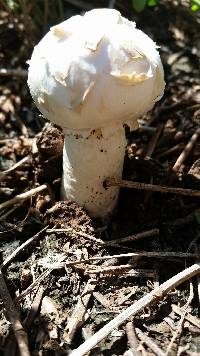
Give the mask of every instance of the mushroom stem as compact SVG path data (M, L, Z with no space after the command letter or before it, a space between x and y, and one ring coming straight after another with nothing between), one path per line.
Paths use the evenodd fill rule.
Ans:
M126 143L125 132L122 125L112 125L114 126L99 129L95 129L91 131L81 130L64 130L65 138L63 153L63 173L61 193L61 198L75 201L86 209L92 217L103 217L108 216L116 205L119 191L119 187L112 187L108 189L104 189L103 182L108 176L112 176L116 178L121 178L122 174Z

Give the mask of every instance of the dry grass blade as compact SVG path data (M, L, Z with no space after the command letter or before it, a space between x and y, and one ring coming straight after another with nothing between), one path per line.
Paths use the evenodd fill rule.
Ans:
M161 299L170 291L185 281L200 273L200 264L195 264L190 267L184 270L171 278L162 284L157 288L140 299L121 313L107 324L75 350L71 352L71 356L83 356L97 345L101 341L108 335L109 335L112 330L118 327L131 316L135 315L144 308L156 302Z
M28 342L28 338L26 333L22 325L18 312L15 307L10 295L6 284L1 269L0 271L0 294L2 299L6 314L8 317L9 322L10 322L16 338L18 344L19 350L21 356L31 356L29 351Z
M200 197L200 191L198 190L180 188L176 188L172 187L157 185L143 183L117 179L113 178L107 178L104 183L107 188L114 186L119 186L117 187L125 188L143 190L155 192L165 193L169 193L181 195L196 197Z

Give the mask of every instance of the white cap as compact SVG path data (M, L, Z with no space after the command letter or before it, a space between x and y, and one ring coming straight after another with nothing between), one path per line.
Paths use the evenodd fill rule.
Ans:
M165 85L162 65L155 43L141 31L135 28L135 23L127 20L115 9L96 9L85 13L84 17L77 15L53 27L34 49L30 62L28 81L31 94L37 106L46 118L65 129L76 130L100 128L118 123L126 123L131 127L135 127L138 118L152 108L156 102L162 97Z

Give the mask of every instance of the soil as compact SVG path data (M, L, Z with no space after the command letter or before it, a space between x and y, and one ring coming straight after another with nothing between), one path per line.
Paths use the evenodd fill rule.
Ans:
M32 355L67 355L123 310L180 271L198 261L197 257L183 257L181 253L198 253L200 249L200 206L198 197L122 188L116 210L109 221L104 222L90 218L85 210L72 201L59 201L62 166L63 135L60 128L45 122L35 107L26 84L27 68L26 61L30 57L33 47L50 25L61 20L52 17L51 12L43 14L43 6L41 10L43 22L38 23L28 8L10 11L3 1L0 10L0 61L2 69L8 69L7 73L0 70L0 187L1 203L40 185L46 184L48 188L41 192L0 211L0 246L3 277L28 337L29 348ZM200 186L200 142L199 135L200 111L200 85L199 80L200 60L200 15L189 10L187 1L180 2L163 0L155 8L146 8L140 15L134 12L129 1L116 1L116 7L127 17L137 22L137 26L153 38L159 46L165 72L166 88L164 97L153 110L140 120L140 128L132 133L126 127L127 147L122 179L144 183L199 190ZM129 320L160 348L159 353L138 336L139 352L132 352L124 323L115 330L92 350L90 355L158 355L161 351L166 352L180 321L180 316L172 310L174 304L182 308L188 303L187 312L198 319L200 298L199 277L183 283L154 305L148 307ZM168 352L169 355L198 355L200 351L200 328L184 319L182 325ZM19 350L12 329L7 308L3 299L1 303L0 322L0 355L19 355ZM85 289L89 282L95 284L86 305L86 312L70 339L69 322L78 302L85 297ZM156 257L148 257L111 259L106 262L99 260L73 265L76 260L141 251L158 253ZM64 19L93 7L92 1L62 1ZM109 246L110 241L144 232L152 229L158 229L159 233L135 240ZM197 136L189 154L183 161L178 170L172 170L178 158L195 134ZM31 237L35 237L4 266L4 262ZM11 167L25 157L25 161L12 171ZM107 6L107 2L95 1L96 6ZM169 252L176 252L180 257L171 257ZM71 265L64 265L64 257ZM165 252L165 257L159 257L160 252Z

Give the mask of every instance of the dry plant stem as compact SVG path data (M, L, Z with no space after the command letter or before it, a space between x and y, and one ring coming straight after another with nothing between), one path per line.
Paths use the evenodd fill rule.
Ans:
M71 352L71 356L80 356L84 355L92 349L101 341L108 335L109 335L112 330L118 327L126 320L131 316L133 316L146 307L160 300L168 293L173 289L185 281L200 273L200 264L195 264L190 267L184 270L171 278L162 284L157 288L140 299L121 313L107 324L90 338L75 350Z
M192 136L188 143L185 147L185 148L178 158L172 169L174 172L178 172L180 169L182 165L185 161L189 155L199 137L200 133L200 129L197 129L195 133Z
M104 183L107 188L111 187L112 186L117 186L123 188L135 189L142 190L158 192L163 193L169 193L188 196L193 196L200 197L200 191L198 190L180 188L176 188L172 187L164 186L149 184L137 182L134 182L112 178L107 178Z
M104 260L104 261L112 258L116 258L135 257L156 257L163 258L170 257L189 258L194 258L199 257L199 254L192 253L188 253L168 252L151 252L141 251L143 252L138 252L115 255L111 255L100 257L92 257L87 259L75 261L73 262L67 262L65 263L65 267L73 266L78 264L87 263L91 261Z
M41 235L48 227L48 226L44 228L32 237L27 240L17 248L14 250L12 254L7 257L5 261L1 264L0 268L3 269L3 268L7 268L14 259L26 248L32 243L38 239Z
M193 290L193 286L191 281L190 283L190 294L186 304L185 305L182 312L180 321L179 322L176 330L171 340L166 352L166 356L170 354L172 347L175 341L180 335L182 331L182 327L184 322L185 316L187 312L188 306L190 305L194 295Z
M200 321L197 317L190 315L192 314L186 313L185 317L185 321L186 320L195 326L199 329L200 329ZM173 304L172 305L172 310L177 314L180 316L182 315L183 311L181 308Z
M4 202L5 203L0 204L0 210L7 208L19 202L21 202L30 198L34 195L47 189L48 189L47 185L44 184L44 185L39 186L21 194L17 195L13 198L9 200Z
M77 231L72 228L68 228L62 229L47 229L47 233L58 232L73 232L78 235L84 237L88 239L106 246L113 245L117 246L116 244L122 243L130 241L135 241L144 238L156 235L159 235L159 229L153 229L146 231L133 235L126 237L106 242L100 239L98 239L92 236L80 231Z
M104 241L93 236L80 231L78 231L73 228L67 227L69 228L61 228L59 229L55 228L51 229L47 229L47 233L61 233L63 232L70 233L70 232L80 236L85 237L85 238L94 242L100 243L101 244L102 244L106 243Z
M12 172L16 169L21 166L25 163L29 162L30 158L30 156L26 156L11 167L8 169L2 172L0 172L0 181L4 179L6 175L7 175Z
M126 332L130 347L133 354L133 356L141 356L141 352L138 350L139 346L139 343L136 334L134 324L132 322L128 322L126 325Z
M2 299L6 314L14 332L18 344L20 355L23 356L31 356L29 351L28 344L28 340L27 335L22 325L18 312L15 307L8 290L1 269L0 271L0 294Z
M50 264L45 264L45 268L50 268L51 270L66 267L64 268L75 266L80 264L87 263L93 261L105 261L114 258L125 258L132 257L137 258L137 257L164 258L199 258L199 254L192 253L188 253L168 252L151 252L141 251L143 252L138 252L130 253L115 255L109 255L101 257L93 257L86 259L77 260L72 262L58 262ZM64 259L68 258L67 257L66 255Z
M160 356L164 356L165 354L157 345L152 339L143 333L140 329L136 328L135 330L137 335L141 341L147 345L154 353L155 355Z
M135 270L132 265L122 265L118 266L103 267L92 268L86 269L85 272L87 274L98 274L115 275L115 274L119 275L123 274L128 270L131 275L139 278L145 277L150 278L154 278L155 276L155 272L151 270L143 270L139 269Z
M85 233L80 231L75 230L72 228L68 227L68 228L53 229L49 229L48 228L47 233L61 233L63 232L70 233L70 232L83 237L86 238L86 239L105 246L110 244L108 241L108 243L91 235ZM121 246L113 242L112 245L116 247L122 248L127 250L131 250L131 249L127 247Z
M126 242L135 241L144 238L154 236L158 236L159 234L159 229L155 229L157 228L146 231L133 235L126 237L105 242L106 247L107 246L117 243L117 244Z
M70 343L71 343L75 333L78 328L85 322L85 318L87 310L87 307L90 300L90 298L96 286L97 282L97 280L93 278L94 279L89 279L83 291L83 292L79 297L78 303L77 304L73 312L72 313L71 317L69 317L67 324L65 328L63 338L65 342Z

